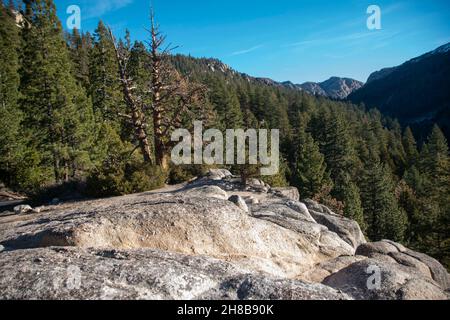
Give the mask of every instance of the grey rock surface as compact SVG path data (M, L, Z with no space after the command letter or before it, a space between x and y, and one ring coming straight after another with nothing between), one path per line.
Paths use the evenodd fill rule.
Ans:
M359 226L356 222L350 219L335 214L329 209L311 200L309 200L305 203L308 208L311 215L315 220L317 222L328 227L330 231L336 232L341 238L352 246L355 250L362 244L366 243L366 239Z
M242 210L247 213L249 212L249 209L245 201L241 196L237 195L232 195L228 200L235 204L236 206Z
M450 276L445 268L435 259L427 255L409 249L400 244L387 240L373 243L367 243L360 246L355 253L366 256L370 258L375 257L380 257L380 255L385 255L391 258L399 264L415 269L415 271L423 275L432 279L444 289L450 289Z
M243 190L239 180L225 172L212 171L205 177L184 184L144 193L106 199L59 204L32 215L9 215L0 217L0 299L334 299L446 299L449 277L444 267L436 260L388 240L375 243L366 243L357 223L334 214L329 208L309 200L300 203L296 188L277 188L268 193ZM367 268L374 265L380 268L382 276L382 287L379 291L367 290ZM264 183L254 180L254 188ZM247 205L248 212L238 206Z
M126 249L147 248L192 255L205 255L234 263L256 272L265 272L274 276L292 278L301 278L302 274L318 262L345 254L353 254L354 250L337 235L311 220L300 220L302 214L291 209L281 201L266 209L278 216L294 217L281 222L276 217L272 220L248 215L231 202L220 198L227 193L215 186L207 186L176 193L147 193L114 198L61 205L38 215L5 218L0 225L0 243L11 249L23 249L56 246L70 246L86 248L105 248Z
M187 190L185 193L187 196L196 197L217 198L217 199L226 200L228 199L228 195L226 191L217 186L202 186L204 187L200 187Z
M295 201L299 201L300 197L298 189L294 187L286 187L282 188L271 188L271 192L277 196L283 198L285 198L290 199Z
M19 205L15 207L13 209L16 214L24 214L28 213L33 212L33 208L29 205Z
M327 285L346 293L356 299L397 300L445 300L450 298L442 287L430 278L424 276L415 269L410 267L393 262L388 262L377 259L373 259L369 258L352 264L331 275L324 280L323 284Z
M190 256L146 249L128 250L112 250L51 247L2 253L0 264L2 275L0 279L0 299L39 299L54 300L65 299L102 300L131 299L160 300L223 299L228 300L265 299L331 299L335 300L352 299L347 295L320 284L311 284L296 280L278 279L254 274L226 262L202 256Z

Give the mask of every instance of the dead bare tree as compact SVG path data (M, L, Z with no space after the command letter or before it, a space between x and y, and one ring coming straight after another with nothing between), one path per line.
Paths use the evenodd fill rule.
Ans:
M126 44L118 43L117 42L112 32L111 28L108 28L115 49L117 62L119 69L119 79L121 83L124 99L130 114L118 114L127 119L133 127L135 136L144 159L144 162L152 164L152 154L148 138L147 129L148 127L145 112L145 106L142 97L136 96L134 93L136 88L133 83L133 79L129 75L127 66L130 59L130 44L128 38Z
M116 42L111 29L109 31L114 43L125 102L130 111L130 115L120 115L130 120L134 128L135 135L146 162L152 162L150 145L147 134L148 124L146 115L152 118L154 154L155 164L166 170L169 168L170 152L175 143L171 141L170 137L173 130L183 127L189 129L192 125L192 119L203 120L210 118L212 114L205 108L206 92L206 86L189 82L187 78L183 78L170 63L169 58L171 51L176 48L169 45L163 48L166 37L160 33L154 19L153 9L151 17L150 39L147 43L149 47L151 76L145 88L139 92L144 92L149 95L151 102L149 106L144 103L144 98L135 93L136 89L135 85L127 70L127 65L130 58L130 44L123 45Z
M169 164L169 152L174 143L170 141L170 135L173 129L183 127L183 120L190 119L204 120L210 116L204 107L205 96L207 91L205 86L191 83L187 79L182 77L173 67L168 60L171 51L175 49L170 44L163 48L166 37L159 32L159 28L155 23L153 11L152 9L151 18L151 28L149 31L151 38L149 42L152 77L149 87L152 102L151 109L153 120L154 139L156 164L160 166L164 169L167 169ZM185 120L184 125L192 125L192 123L188 124Z

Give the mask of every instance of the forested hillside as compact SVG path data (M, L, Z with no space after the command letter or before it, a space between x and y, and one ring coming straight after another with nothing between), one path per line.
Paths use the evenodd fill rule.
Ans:
M420 141L425 139L430 129L437 122L448 139L450 135L450 92L449 88L450 74L450 43L440 47L419 57L412 59L397 67L384 69L371 75L366 85L349 96L349 100L355 103L363 103L370 107L376 107L384 114L398 119L404 125L410 125Z
M197 59L164 51L163 37L155 27L149 35L149 44L139 42L131 43L129 33L116 42L104 23L100 22L94 34L64 33L52 0L25 1L23 8L24 22L19 28L14 20L16 9L3 4L0 10L0 54L3 60L0 66L0 119L0 180L10 188L19 191L33 193L51 186L71 186L87 195L104 196L123 194L152 189L166 182L179 182L189 179L205 168L196 166L177 167L169 164L170 134L177 127L191 128L193 120L204 120L207 126L224 130L228 128L273 128L281 131L282 170L279 175L265 178L272 185L290 184L299 188L302 198L312 198L359 222L368 237L374 241L386 238L401 242L434 256L450 267L450 168L448 144L439 127L435 126L422 146L418 146L410 129L401 127L397 121L382 116L376 109L366 110L361 106L315 97L299 91L241 74L213 59ZM248 166L234 166L231 170L246 177L255 175L256 170Z

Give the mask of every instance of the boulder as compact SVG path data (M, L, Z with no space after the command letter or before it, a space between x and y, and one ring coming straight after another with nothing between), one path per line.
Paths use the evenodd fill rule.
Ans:
M279 197L283 198L287 198L295 201L299 201L300 197L298 189L294 187L285 187L281 188L272 188L270 189L272 193Z
M253 187L265 187L265 183L261 180L253 178L249 178L251 179L247 179L247 185Z
M350 219L334 214L331 210L324 206L322 206L310 200L305 203L308 208L311 215L317 223L319 223L328 227L330 231L336 232L339 236L352 246L355 250L362 244L366 243L366 239L359 226L358 223Z
M257 275L253 275L248 271L227 262L203 256L192 256L147 249L130 250L65 248L51 247L2 253L0 264L2 272L0 276L0 299L15 300L19 299L44 300L78 299L85 300L168 300L217 299L234 300L259 299L263 300L276 299L330 299L334 300L351 299L348 295L320 284L310 284L296 280L280 279Z
M113 198L65 203L48 207L34 215L0 215L0 299L262 299L448 299L449 276L444 267L434 259L388 240L367 244L357 223L333 213L330 209L311 200L299 202L297 188L272 189L271 193L242 190L239 180L223 172L213 171L210 176L197 179L191 183L168 187L162 190ZM380 286L375 288L368 286L374 269L380 271Z
M242 210L247 213L249 212L249 209L246 203L243 198L238 195L232 195L228 200L235 204L238 207Z
M258 204L261 202L258 199L252 196L247 196L245 197L244 198L244 199L247 205L253 205Z
M182 191L185 195L193 197L199 197L214 198L223 200L227 200L228 199L228 195L226 191L217 186L203 186Z
M250 276L246 276L239 284L239 288L237 291L238 298L241 300L281 300L351 300L350 296L329 287L322 285L309 283L302 281L295 281L283 279L275 279L259 275L254 275Z
M422 253L416 252L405 247L400 244L388 240L385 240L373 243L368 243L361 245L355 253L372 258L374 257L378 258L383 255L390 257L399 264L412 268L417 272L421 274L425 277L429 277L439 284L444 290L450 288L450 276L444 266L437 261L437 260Z
M206 175L206 177L212 180L221 180L228 177L232 177L232 175L230 171L225 169L210 169Z
M415 269L396 263L391 263L369 258L364 260L354 263L331 275L324 280L323 284L327 285L346 293L356 299L393 300L444 300L449 298L446 292L434 281L430 278L426 277L419 273Z
M353 255L355 250L335 233L330 231L326 226L316 223L307 210L305 211L301 203L295 202L291 200L286 199L279 201L259 204L252 206L252 216L259 219L268 221L300 234L312 245L316 246L323 257L321 260L325 260L343 255Z
M316 265L310 270L305 274L305 279L312 282L316 283L320 283L324 281L324 279L332 274L336 273L354 263L367 259L367 257L361 256L356 255L356 256L349 255L345 255L332 259L321 262Z
M14 207L13 211L14 209L15 214L26 214L32 212L33 212L33 208L29 205L19 205L15 207Z
M209 186L176 193L147 193L107 199L74 203L67 203L44 212L37 216L30 216L22 222L15 220L8 223L0 224L0 243L13 250L55 246L90 248L104 248L129 249L148 248L190 255L203 255L235 263L241 267L256 272L264 272L275 277L299 278L316 263L342 255L352 254L353 249L336 234L329 231L310 218L283 205L283 201L268 208L275 216L275 218L250 216L229 201L220 199L225 192ZM297 218L283 220L283 216Z

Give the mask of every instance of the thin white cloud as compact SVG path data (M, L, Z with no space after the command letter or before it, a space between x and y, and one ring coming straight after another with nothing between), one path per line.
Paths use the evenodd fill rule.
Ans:
M233 56L246 54L257 50L263 47L263 45L259 45L246 49L234 52L231 55Z
M324 37L324 38L311 39L298 42L292 43L285 45L285 47L293 47L314 46L318 46L335 43L340 42L349 41L353 41L362 39L373 36L376 34L372 32L359 32L357 33L347 34L347 35L335 37L328 38Z
M395 3L385 7L381 7L381 13L384 14L388 14L392 13L397 12L405 8L406 4L407 3L402 2L398 2L396 3Z
M380 31L374 31L360 32L334 37L329 37L310 39L288 44L282 46L284 47L297 49L304 48L326 46L334 44L338 44L344 47L350 48L351 47L359 46L367 42L360 42L370 38L377 42L383 41L385 46L389 40L397 36L400 32L389 32L382 30Z
M131 4L133 0L91 0L85 7L87 12L84 14L84 18L87 19L93 18L100 17L107 13L115 11L125 7Z

